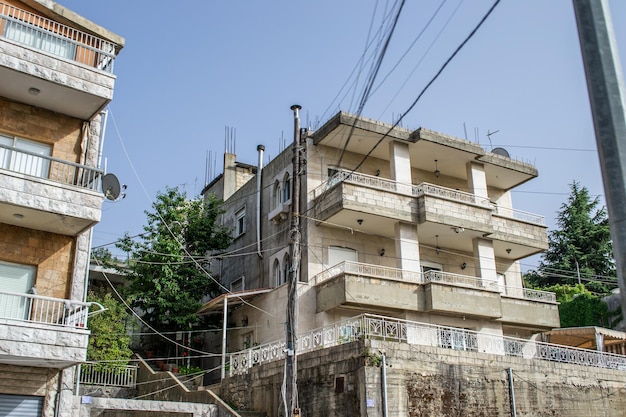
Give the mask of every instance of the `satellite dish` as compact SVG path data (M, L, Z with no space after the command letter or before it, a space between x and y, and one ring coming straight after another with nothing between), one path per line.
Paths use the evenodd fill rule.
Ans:
M110 200L115 200L119 198L121 190L121 187L118 179L114 174L108 173L110 174L105 174L102 178L102 190L106 198Z
M510 158L510 156L507 150L503 148L499 147L492 149L492 153L509 158Z

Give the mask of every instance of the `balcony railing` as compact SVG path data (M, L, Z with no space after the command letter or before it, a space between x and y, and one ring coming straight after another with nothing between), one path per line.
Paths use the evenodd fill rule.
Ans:
M420 272L405 271L401 269L361 263L349 261L344 261L316 275L312 279L315 286L331 278L346 274L391 280L415 282L419 283L423 281Z
M364 339L373 339L459 350L478 352L507 356L520 357L531 360L543 360L585 366L614 369L626 371L626 356L515 338L484 334L468 330L367 314L356 317L298 335L296 342L296 354L300 354ZM285 358L287 349L284 341L260 345L244 351L230 354L230 375L245 374L254 365L266 363Z
M460 191L427 183L421 183L421 184L413 186L412 191L413 195L419 197L425 195L429 195L454 201L466 204L471 204L489 208L491 208L491 203L488 198L481 197L473 194Z
M497 282L485 280L479 277L475 277L433 270L430 270L424 273L424 282L436 282L454 285L455 286L459 286L490 290L495 291L499 291Z
M0 291L0 319L14 320L24 322L59 326L69 328L87 329L87 322L89 314L89 309L91 305L97 303L91 303L47 297L32 294L16 293ZM105 310L102 306L97 304L100 309Z
M117 387L124 387L133 388L136 386L138 365L129 365L110 367L103 367L103 365L98 363L89 362L80 364L80 384Z
M19 8L0 2L0 36L5 39L20 43L50 54L78 62L112 74L115 55L116 45L108 41Z
M482 279L483 278L432 270L422 273L394 268L348 261L344 261L312 277L312 285L318 285L332 278L347 274L389 280L394 280L406 282L412 282L421 284L431 282L443 283L458 286L494 291L510 297L529 300L556 303L556 295L550 292L500 285L496 282Z
M544 216L539 215L523 211L505 207L494 205L494 212L498 215L504 217L512 218L516 220L540 225L545 226L545 220Z
M51 180L60 183L79 187L95 191L99 191L101 187L102 170L48 156L35 153L13 147L6 146L0 144L0 169L5 169L27 175Z

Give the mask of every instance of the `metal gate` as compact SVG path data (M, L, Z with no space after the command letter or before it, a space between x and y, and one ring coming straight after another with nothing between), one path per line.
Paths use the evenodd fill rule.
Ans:
M0 394L0 416L13 417L41 417L43 406L43 397L31 396Z

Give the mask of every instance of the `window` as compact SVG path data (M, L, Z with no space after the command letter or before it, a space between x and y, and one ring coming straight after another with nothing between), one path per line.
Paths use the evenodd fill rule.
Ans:
M423 273L425 273L429 271L442 271L442 264L425 261L421 261L421 268Z
M336 265L345 261L358 262L358 254L356 250L348 248L333 246L328 247L328 266L332 267Z
M275 258L273 266L273 270L274 282L276 287L280 286L282 284L281 275L281 270L280 263L277 258L276 260Z
M291 265L290 258L288 254L285 254L283 258L283 268L282 279L282 283L286 283L289 279L290 277L290 273Z
M11 263L0 262L0 287L4 291L21 294L31 293L33 286L37 267ZM0 317L24 320L28 318L29 303L27 298L13 295L4 294L0 294Z
M0 135L0 168L10 170L37 177L44 178L48 177L50 161L46 157L51 156L51 147L45 144L20 138L12 137L4 135Z
M7 21L6 27L4 33L5 37L16 42L65 58L74 59L76 46L69 38L64 38L44 29L19 22L11 21Z
M280 207L282 202L281 200L282 196L281 191L281 186L280 181L276 180L274 186L273 196L274 208L276 208Z
M245 207L236 212L235 217L236 221L235 232L235 238L244 234L246 230L246 214Z
M287 203L290 199L291 197L291 181L290 177L288 173L286 173L283 182L283 200L282 198L283 203Z
M245 279L246 278L242 277L238 279L237 279L231 283L230 288L232 292L237 292L244 291L245 289Z

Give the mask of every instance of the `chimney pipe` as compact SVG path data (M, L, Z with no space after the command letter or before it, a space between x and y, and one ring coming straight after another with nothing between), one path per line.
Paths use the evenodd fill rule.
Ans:
M260 258L264 258L261 251L261 199L262 174L263 164L263 153L266 148L262 145L257 145L258 159L258 165L256 177L257 177L257 187L256 210L256 227L257 249L257 253Z

